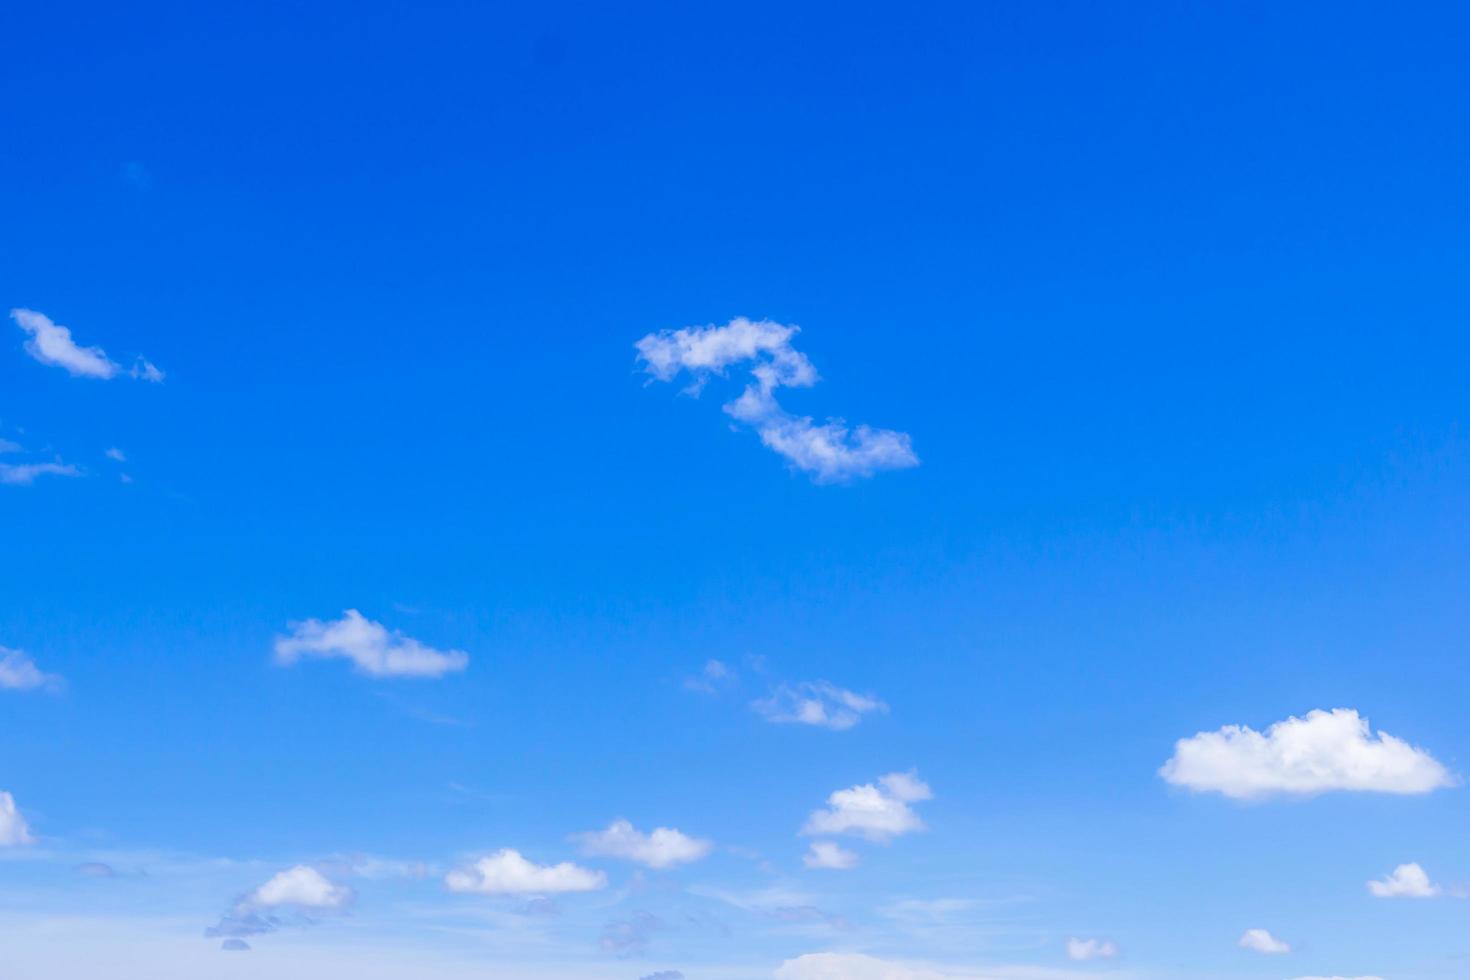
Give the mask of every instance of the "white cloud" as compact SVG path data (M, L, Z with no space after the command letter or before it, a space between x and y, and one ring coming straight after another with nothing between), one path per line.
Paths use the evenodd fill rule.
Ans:
M333 883L315 868L305 865L298 865L278 873L247 896L246 903L257 908L269 908L287 906L318 910L341 909L352 901L354 894L350 887Z
M956 966L888 960L857 953L824 952L807 954L783 962L774 972L774 980L1068 980L1091 975L1072 970L1061 970L1032 966L1004 966L982 967Z
M11 794L5 791L0 791L0 847L10 847L27 845L34 842L34 838L26 821L19 811Z
M64 476L79 476L79 471L74 465L58 463L36 463L14 464L0 463L0 485L11 485L30 486L38 477L47 475Z
M691 327L648 334L635 344L648 375L667 382L686 370L694 379L686 391L697 395L712 374L722 375L732 365L750 362L753 380L737 398L723 406L727 414L755 429L765 445L820 482L837 482L883 470L918 466L909 434L861 425L850 431L840 419L817 425L811 418L793 415L781 408L773 394L779 387L810 387L819 380L813 364L790 344L799 328L768 321L753 321L739 316L723 326Z
M69 328L53 323L46 315L27 309L11 309L11 318L30 335L24 346L31 357L41 363L61 367L74 376L107 379L113 378L120 370L119 365L110 360L101 347L81 347L74 341Z
M1264 954L1285 954L1290 953L1291 949L1290 945L1274 937L1268 930L1256 928L1247 930L1239 939L1238 944L1241 948Z
M1177 741L1174 755L1159 771L1168 783L1199 792L1216 792L1241 800L1275 794L1309 795L1336 790L1420 795L1457 782L1448 770L1426 752L1388 734L1372 732L1367 720L1351 709L1340 708L1330 711L1314 710L1303 718L1292 717L1274 724L1263 734L1247 727L1232 725Z
M129 372L130 377L152 383L161 383L166 377L165 373L155 365L145 358L139 356L136 360L134 365Z
M839 870L848 870L857 866L859 862L859 856L832 841L813 841L803 858L803 865L810 869Z
M1390 874L1383 879L1368 882L1367 887L1373 895L1382 898L1405 897L1425 898L1438 896L1443 893L1440 886L1433 884L1422 867L1418 863L1401 864Z
M591 856L610 857L633 861L655 869L663 869L698 860L708 855L713 847L710 841L689 837L676 829L659 827L646 835L638 831L627 820L616 820L605 830L573 835L573 839L580 843L583 853Z
M291 636L277 638L274 649L277 662L283 665L293 664L303 657L349 659L359 671L372 677L440 677L447 673L465 670L469 655L459 650L440 651L364 617L356 609L348 609L340 620L327 622L311 619L290 624Z
M1344 977L1340 976L1326 977L1315 977L1302 977L1294 978L1294 980L1383 980L1383 978L1376 976Z
M871 712L887 712L888 706L877 698L843 689L825 681L818 681L789 685L781 685L769 697L753 702L752 707L770 721L777 723L797 723L827 728L833 730L845 730L854 727L864 714Z
M849 834L880 842L905 834L925 829L925 825L909 804L933 798L930 788L911 773L891 773L880 778L876 784L864 784L834 792L828 797L828 809L813 811L801 832L806 835L819 836Z
M535 864L513 849L504 849L446 875L445 884L451 891L490 894L546 894L593 891L606 887L606 876L601 872L582 868L567 861L549 867Z
M703 667L700 676L686 679L683 685L688 689L707 694L713 694L717 693L721 685L734 682L735 678L735 673L728 665L716 659L708 659Z
M122 450L116 447L111 447L105 453L106 457L117 462L126 462L126 455Z
M1119 950L1116 944L1110 940L1093 938L1083 939L1073 937L1067 940L1066 945L1069 958L1075 961L1087 961L1114 958L1119 955Z
M17 690L30 690L56 685L60 679L42 672L28 655L21 651L0 646L0 689Z

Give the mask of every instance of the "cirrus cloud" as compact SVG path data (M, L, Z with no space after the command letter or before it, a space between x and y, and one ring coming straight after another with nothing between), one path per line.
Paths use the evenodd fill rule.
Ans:
M1263 733L1234 724L1177 741L1174 754L1159 771L1165 782L1197 792L1217 792L1234 799L1250 799L1279 794L1305 796L1334 791L1421 794L1456 784L1455 776L1425 751L1384 732L1373 733L1367 720L1351 709L1341 708L1330 711L1314 710L1302 718L1292 717L1274 724Z

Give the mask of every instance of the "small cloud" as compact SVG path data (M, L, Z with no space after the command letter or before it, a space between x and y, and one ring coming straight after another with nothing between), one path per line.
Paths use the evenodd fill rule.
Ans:
M146 168L139 161L127 161L122 165L121 172L123 180L138 190L145 191L152 189L152 178Z
M42 688L58 689L62 683L60 677L42 672L28 655L22 651L0 646L0 690L34 690Z
M138 356L129 372L131 378L152 383L161 383L166 379L166 373L142 356Z
M677 970L666 970L644 975L639 980L685 980L685 975L681 972Z
M848 870L858 866L860 856L831 841L813 841L803 858L803 865L809 869L840 870Z
M1426 752L1384 732L1374 733L1356 710L1341 708L1332 711L1314 710L1303 718L1292 717L1272 725L1264 734L1243 726L1232 725L1177 741L1174 756L1159 771L1165 782L1197 792L1217 792L1234 799L1251 799L1277 794L1305 796L1331 791L1374 792L1396 794L1422 794L1453 785L1457 781L1445 767Z
M1070 959L1077 961L1086 961L1116 958L1119 954L1119 950L1116 944L1110 940L1091 938L1087 939L1069 938L1066 943L1067 952Z
M1243 949L1265 954L1277 955L1291 953L1290 945L1274 937L1268 930L1256 928L1247 930L1238 941L1238 945Z
M658 827L646 835L638 831L627 820L616 820L605 830L573 835L573 840L581 844L582 853L591 856L619 858L639 863L655 869L663 869L698 860L708 855L714 846L710 841L690 837L673 828Z
M753 702L752 708L772 723L795 723L825 728L836 731L847 730L857 725L863 715L873 712L886 713L889 709L885 703L870 695L861 695L824 681L779 686L769 697Z
M656 916L639 910L628 919L611 921L604 928L598 945L602 950L622 958L639 955L645 952L654 932L667 928L666 924Z
M1372 895L1382 898L1393 898L1400 897L1423 898L1435 897L1442 894L1441 887L1433 883L1422 867L1418 863L1401 864L1382 880L1368 881L1367 886Z
M707 694L716 694L721 685L733 682L736 674L724 663L716 659L709 659L705 664L699 676L685 679L685 688Z
M450 891L464 893L497 894L550 894L593 891L606 887L606 877L602 872L585 869L567 861L551 866L538 865L526 859L515 849L503 849L466 867L452 871L445 878L445 885Z
M0 453L13 453L21 451L23 447L18 443L4 438L0 438Z
M58 462L49 463L0 464L0 485L31 486L38 477L49 475L69 477L79 476L80 472L75 466Z
M468 654L458 650L440 651L364 617L356 609L347 609L340 620L325 622L313 619L288 624L292 635L277 638L274 647L276 662L281 665L292 665L304 657L321 659L338 658L351 660L359 672L374 677L417 677L438 678L447 673L462 671L468 666Z
M820 836L849 834L884 843L892 838L925 829L925 825L909 804L932 799L932 791L913 772L905 773L891 773L880 778L876 784L864 784L834 792L828 797L828 809L813 811L802 830L805 835Z
M220 947L222 951L228 951L240 952L251 951L251 946L242 939L234 938L223 940Z
M99 347L82 347L74 341L69 328L56 324L43 314L29 309L17 308L11 310L10 315L20 328L30 335L24 346L27 353L35 360L43 364L60 367L76 377L87 377L105 380L115 377L121 368Z
M278 873L237 901L231 910L225 913L215 925L207 928L204 934L206 938L239 938L273 932L291 921L277 911L282 909L298 921L310 921L303 918L305 913L331 913L344 911L355 900L355 893L350 887L333 882L317 869L308 865L297 865Z
M126 462L127 458L125 454L121 449L114 447L107 449L105 453L106 457L117 462Z
M685 371L693 378L684 391L696 396L713 376L723 376L730 366L750 362L752 380L738 397L723 406L727 415L753 428L766 446L819 483L842 482L883 470L916 467L919 463L906 433L860 425L851 430L839 419L830 419L824 424L786 412L777 402L774 391L782 387L810 387L820 380L812 363L791 345L798 327L737 317L724 326L712 325L649 333L634 344L646 373L658 381L670 381Z
M110 865L100 862L85 862L75 866L73 870L79 875L90 878L107 879L116 877L116 872Z
M0 791L0 847L15 847L29 845L35 842L28 824L18 809L10 792Z

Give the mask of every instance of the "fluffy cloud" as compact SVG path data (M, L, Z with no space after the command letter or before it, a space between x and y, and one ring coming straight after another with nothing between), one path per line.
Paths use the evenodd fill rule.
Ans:
M803 858L803 865L809 869L838 870L848 870L857 866L859 859L858 855L831 841L813 841Z
M1314 710L1303 718L1292 717L1272 725L1264 734L1243 726L1232 725L1177 741L1174 756L1159 771L1168 783L1199 792L1215 791L1240 800L1276 794L1308 795L1337 790L1420 795L1456 783L1452 774L1428 753L1384 732L1373 734L1368 723L1354 710L1341 708L1330 711Z
M9 792L0 791L0 847L10 847L27 845L34 842L34 838L26 821L18 810L13 797Z
M1066 945L1069 958L1075 961L1087 961L1113 958L1119 956L1119 950L1116 944L1109 940L1092 938L1088 939L1068 938Z
M445 878L445 885L450 891L489 894L546 894L593 891L606 887L606 876L601 872L582 868L567 861L553 866L536 865L512 849L503 849L466 867L452 871Z
M277 638L274 648L277 664L290 665L305 657L320 658L342 658L352 661L358 671L373 677L440 677L447 673L465 670L469 655L459 650L439 651L364 617L356 609L348 609L340 620L327 622L311 619L289 624L291 635Z
M583 853L591 856L610 857L633 861L655 869L663 869L698 860L708 855L713 847L710 841L689 837L676 829L659 827L646 835L638 831L627 820L616 820L605 830L573 835L573 839L580 843Z
M885 712L889 709L881 700L844 689L824 681L779 686L769 697L754 702L752 708L774 723L797 723L837 730L845 730L854 727L866 713Z
M1256 928L1247 930L1239 939L1238 944L1241 948L1264 954L1288 954L1291 950L1290 945L1274 937L1268 930Z
M811 418L793 415L781 408L773 394L779 387L810 387L819 380L815 367L791 343L799 328L768 321L752 321L739 316L723 326L691 327L648 334L635 344L647 373L659 381L670 381L685 371L694 379L685 391L697 394L713 374L723 375L730 366L750 362L752 380L738 397L724 406L725 413L755 429L764 444L819 482L838 482L883 470L916 466L919 462L908 434L860 425L850 431L839 419L817 424Z
M116 376L121 367L109 359L102 347L80 347L73 339L69 328L56 324L43 314L27 309L11 309L10 315L20 328L30 335L24 346L28 354L40 363L63 368L74 376L96 378L106 380Z
M828 809L813 811L802 830L805 835L820 836L848 834L882 842L901 835L925 829L924 824L909 804L933 798L930 788L911 773L891 773L880 778L876 784L864 784L833 792L828 799Z
M0 646L0 689L11 690L32 690L59 684L59 679L40 670L29 656L21 651Z
M305 865L297 865L275 875L251 893L246 900L252 907L263 908L286 906L318 910L341 909L352 901L354 894L351 888L333 883L316 869Z
M1443 893L1441 887L1432 883L1424 869L1417 863L1399 865L1394 871L1383 879L1368 882L1367 886L1372 895L1382 898L1407 897L1422 898L1434 897Z
M55 476L80 476L79 471L74 465L57 462L46 463L0 463L0 485L11 485L28 486L33 484L38 477L50 475Z

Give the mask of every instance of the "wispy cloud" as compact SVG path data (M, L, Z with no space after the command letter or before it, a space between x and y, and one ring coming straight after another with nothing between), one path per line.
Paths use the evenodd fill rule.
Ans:
M34 690L42 688L56 688L62 683L59 677L41 671L30 657L22 651L0 646L0 689L11 690Z
M0 847L18 847L34 843L34 838L27 822L19 811L12 795L6 791L0 791Z
M70 328L56 323L40 312L23 308L15 308L10 311L11 318L30 336L23 347L31 357L40 363L61 368L73 376L107 380L117 377L124 369L99 346L83 346L74 339ZM165 378L164 372L139 354L127 374L134 379L157 383Z
M1119 954L1119 950L1116 944L1110 940L1093 938L1083 939L1074 937L1067 940L1066 947L1069 958L1075 961L1087 961L1116 958Z
M55 476L72 477L80 475L80 471L74 465L57 462L45 463L0 463L0 485L31 486L39 476Z
M818 840L811 843L807 852L803 857L803 864L807 869L822 870L850 870L859 864L859 856L834 842Z
M839 731L853 728L868 712L886 713L889 707L875 696L859 694L824 681L780 685L768 697L753 702L752 708L771 722L804 724Z
M818 425L810 418L785 412L774 396L780 387L811 387L820 379L810 360L791 345L799 327L738 317L723 326L711 325L650 333L634 344L647 374L660 381L670 381L686 371L693 379L685 392L698 394L714 374L723 376L729 367L750 362L752 379L740 396L724 405L725 413L754 429L765 445L818 482L840 482L886 470L918 466L908 433L860 425L851 429L839 418Z
M351 661L359 672L374 677L414 677L437 678L452 672L464 671L468 664L468 654L458 650L440 651L364 617L356 609L347 609L339 620L323 622L314 618L288 624L290 635L277 638L274 645L276 663L289 666L304 658L328 659L339 658Z
M1264 734L1244 726L1232 725L1179 740L1172 758L1159 771L1168 783L1198 792L1216 792L1239 800L1278 794L1312 795L1335 790L1418 795L1456 784L1456 779L1445 767L1426 752L1384 732L1374 733L1356 710L1341 708L1330 711L1317 710L1273 724Z

